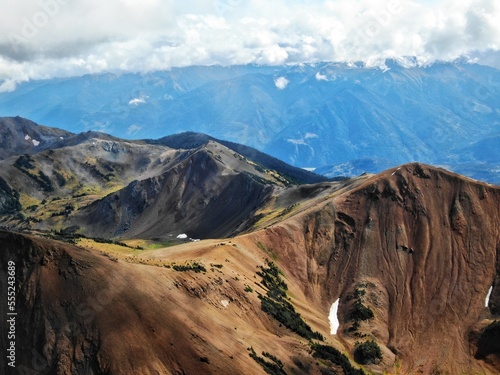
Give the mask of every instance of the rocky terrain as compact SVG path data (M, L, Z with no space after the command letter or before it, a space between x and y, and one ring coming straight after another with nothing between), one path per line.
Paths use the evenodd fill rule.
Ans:
M225 237L248 229L257 219L255 211L278 190L290 185L326 181L324 177L293 167L250 148L217 140L200 134L182 134L155 141L127 141L101 133L89 132L48 139L37 136L44 128L20 118L7 118L0 122L0 133L12 135L16 139L4 151L6 158L0 161L0 221L5 228L28 230L51 231L69 228L91 236L118 237L164 238L186 233L193 238ZM35 146L32 141L36 137L41 141Z
M186 151L183 161L169 167L173 170L132 183L81 210L82 217L98 211L96 227L119 228L126 212L133 212L129 238L121 237L127 247L77 237L72 244L3 231L0 235L1 297L5 301L5 264L11 260L16 262L18 326L18 369L27 373L146 374L249 374L359 374L363 373L416 374L499 373L500 369L499 326L500 300L500 188L422 164L408 164L377 175L365 175L355 179L311 185L288 185L278 173L262 172L249 179L242 169L233 170L230 162L237 159L221 144L209 143L198 149ZM221 240L206 240L161 248L133 248L154 218L162 218L161 208L172 210L174 200L188 204L182 213L193 216L193 233L200 231L204 220L219 221L226 234L239 228L241 234ZM194 165L205 171L214 171L201 184L212 209L212 192L232 206L236 197L257 207L238 206L241 211L248 209L257 220L238 228L249 213L233 216L203 210L205 202L188 199L196 190ZM335 335L330 332L329 311L335 302L339 309L331 321L338 325ZM2 339L2 353L7 349Z

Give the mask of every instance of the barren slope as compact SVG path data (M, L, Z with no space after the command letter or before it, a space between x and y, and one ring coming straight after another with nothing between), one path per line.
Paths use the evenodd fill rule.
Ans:
M191 150L165 167L163 172L156 176L133 182L126 187L79 211L69 223L75 225L81 225L85 233L104 237L149 238L166 238L185 233L193 238L212 238L225 237L242 231L252 224L254 214L270 196L274 188L289 185L289 181L279 173L262 167L220 144L210 141L196 150Z
M315 303L326 308L339 298L340 335L351 347L358 338L356 331L346 332L352 326L353 293L360 288L366 293L363 303L373 310L375 317L361 324L358 333L367 334L385 348L385 359L379 370L390 367L395 360L410 373L440 371L451 373L499 372L499 347L490 351L485 361L477 361L473 356L484 357L476 348L478 331L500 313L500 188L480 183L445 171L418 164L409 164L366 180L362 185L287 221L249 236L274 249L279 260L299 280L305 294ZM493 287L488 309L484 307L489 287ZM496 363L495 371L485 363Z
M376 373L443 374L479 373L494 374L500 372L499 328L491 322L500 315L500 189L438 169L418 164L409 164L373 177L365 177L346 185L307 187L303 193L312 198L286 210L281 217L271 213L264 216L261 230L227 240L210 240L157 250L150 250L122 255L105 255L89 244L87 250L44 240L4 233L0 239L0 264L15 259L18 269L18 300L19 322L30 329L19 328L19 363L33 369L32 347L43 359L42 373L87 371L94 374L160 373L191 374L264 374L263 370L249 355L247 348L253 347L257 353L270 352L282 361L287 374L343 373L339 367L311 356L308 340L297 335L262 310L263 303L256 294L266 295L267 291L256 272L266 258L273 258L281 269L289 291L287 300L311 327L325 336L326 342L352 357L355 353L355 342L374 339L382 349L382 361L366 365L365 369ZM301 195L301 189L280 191L268 205L287 207ZM337 335L331 335L327 318L330 306L339 299L339 328ZM206 272L196 273L190 268L195 262L205 266ZM358 318L369 309L374 317ZM191 270L179 272L173 267L181 265ZM487 308L484 301L491 287L492 291ZM6 279L3 266L0 283Z
M178 264L194 259L206 265L207 273L179 272L156 263L118 260L103 254L48 240L4 232L0 232L0 259L3 266L8 261L15 261L17 272L17 369L11 373L3 362L1 367L8 374L16 372L44 374L68 373L107 374L264 374L263 370L249 355L248 347L253 347L260 356L263 351L271 353L284 361L286 373L301 373L320 374L316 361L310 356L307 342L262 312L257 294L266 292L254 279L257 266L263 264L263 258L254 244L249 250L232 243L205 242L200 249L191 243L192 248L179 247L183 254L175 257ZM5 268L1 267L1 297L5 300ZM304 305L304 298L297 287L290 285L297 293L293 300ZM327 323L313 326L326 334ZM310 317L319 313L308 307ZM0 349L5 353L6 343L2 340ZM250 285L255 291L244 291ZM2 338L6 335L2 323Z

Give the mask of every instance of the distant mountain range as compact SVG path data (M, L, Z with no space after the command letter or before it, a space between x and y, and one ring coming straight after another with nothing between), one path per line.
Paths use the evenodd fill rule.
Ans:
M500 71L494 68L461 62L421 66L388 60L384 68L367 68L363 64L353 65L324 63L271 67L265 66L191 67L147 74L108 74L25 82L14 91L0 93L0 115L23 116L40 123L58 127L74 133L90 130L105 132L121 138L151 139L186 131L205 133L217 138L250 146L300 168L316 168L327 176L350 175L365 171L378 172L387 167L413 161L417 161L443 166L477 179L500 184Z

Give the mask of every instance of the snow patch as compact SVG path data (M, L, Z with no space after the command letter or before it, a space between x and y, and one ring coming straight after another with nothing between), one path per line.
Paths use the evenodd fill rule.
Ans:
M305 136L305 139L309 139L318 138L320 137L316 134L314 133L307 132Z
M61 135L60 140L64 140L64 136L63 138Z
M136 124L133 124L127 128L127 134L129 135L133 135L137 133L141 130L143 129L143 127Z
M474 111L477 112L486 114L491 113L494 111L489 107L485 105L478 103L474 103Z
M135 98L131 100L130 100L128 104L130 105L134 105L136 106L141 104L145 104L146 102L147 101L143 98Z
M398 171L402 168L400 167L396 169L396 171L395 171L390 175L393 176L397 173L396 172Z
M329 318L331 330L331 335L336 335L339 327L340 325L338 318L338 311L339 303L340 299L337 299L332 305L331 310L330 308Z
M24 139L27 141L31 140L31 137L28 135L26 135Z
M307 145L303 139L287 139L287 142L297 145L304 145L308 146Z
M227 308L229 305L229 301L227 300L221 300L221 304L225 307L223 308Z
M177 239L186 239L189 237L185 234L179 234L177 237Z
M485 300L485 307L488 307L489 303L493 288L493 285L489 290Z
M35 147L39 145L40 143L40 141L38 141L34 139L33 138L32 142Z

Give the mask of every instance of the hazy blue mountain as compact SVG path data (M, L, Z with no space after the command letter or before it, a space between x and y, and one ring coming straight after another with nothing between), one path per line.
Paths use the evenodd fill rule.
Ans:
M218 138L251 146L296 166L340 171L346 163L354 163L355 168L346 168L356 173L363 169L363 160L383 160L383 165L395 165L413 161L442 165L472 177L500 183L500 163L497 151L500 147L500 71L494 68L461 62L451 63L436 63L425 67L388 60L385 68L368 68L362 64L352 65L328 63L273 67L251 66L182 68L148 74L98 75L22 83L14 92L0 94L0 116L19 115L47 125L59 127L76 133L92 129L127 138L156 138L185 131L202 132Z

